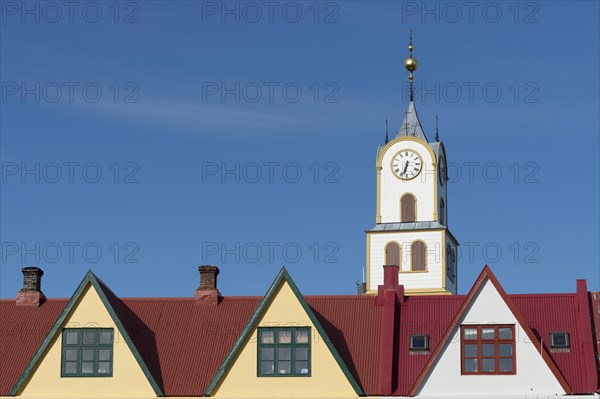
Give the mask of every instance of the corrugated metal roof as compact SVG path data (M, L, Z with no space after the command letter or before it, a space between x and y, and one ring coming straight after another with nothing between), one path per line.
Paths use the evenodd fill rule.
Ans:
M374 298L370 296L331 297L324 296L316 297L306 296L306 300L311 307L348 368L367 395L373 395L379 393L379 386L380 348L382 307L374 306Z
M139 324L145 326L144 332L137 335L138 343L151 363L150 367L155 377L162 385L163 392L169 396L201 396L207 386L260 302L261 297L226 297L216 306L195 306L193 298L169 299L123 299L123 303L130 311L130 317L137 318Z
M261 297L224 297L218 306L194 306L194 298L118 298L104 287L108 298L157 382L167 396L200 396L209 383L260 302ZM307 296L306 299L350 371L368 396L380 394L380 342L383 307L375 306L373 296ZM14 300L0 300L0 370L0 395L7 395L66 304L67 299L49 299L40 307L17 307ZM429 333L432 352L466 297L462 295L450 296L420 296L408 297L400 309L399 345L396 395L406 395L427 361L429 355L410 355L409 350L410 334ZM550 352L554 362L575 391L582 389L580 376L582 369L581 354L577 349L578 341L576 313L576 298L574 294L546 294L542 295L508 295L532 329L546 345L551 331L567 331L571 335L571 352Z
M582 372L581 353L576 349L579 345L577 330L576 294L536 294L534 295L508 295L529 326L550 353L556 365L575 392L586 392L581 377ZM431 354L435 350L448 326L465 299L464 295L453 296L420 296L408 297L400 312L400 321L398 385L394 395L407 395L410 388L429 359L429 355L410 355L409 350L409 338L411 334L430 334L430 342ZM550 332L565 331L570 333L571 343L571 350L567 352L551 351L548 343Z
M15 300L0 300L0 395L8 395L11 389L16 382L52 327L68 300L64 299L48 299L39 307L15 306Z
M452 296L416 296L408 297L400 310L400 327L397 380L398 384L394 395L406 396L422 370L430 356L422 354L410 354L409 347L410 334L426 334L430 336L430 349L432 354L439 343L453 318L465 299L465 295L454 295Z
M551 355L555 363L575 393L586 393L580 376L584 373L581 366L581 356L579 352L580 344L577 332L578 330L576 298L576 294L558 294L554 295L540 295L536 296L526 295L513 295L511 299L542 344ZM571 348L569 352L551 351L550 346L550 332L569 332L570 344Z

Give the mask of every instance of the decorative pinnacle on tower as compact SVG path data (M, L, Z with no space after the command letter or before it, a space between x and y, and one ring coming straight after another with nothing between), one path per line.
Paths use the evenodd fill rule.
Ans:
M404 65L406 70L409 71L410 91L410 101L413 101L413 78L414 80L413 72L417 69L418 65L417 60L413 57L412 53L413 49L412 38L412 29L410 29L410 42L408 47L409 51L409 57L405 61Z
M389 141L388 132L388 122L387 115L385 120L386 124L386 128L385 143L386 145Z

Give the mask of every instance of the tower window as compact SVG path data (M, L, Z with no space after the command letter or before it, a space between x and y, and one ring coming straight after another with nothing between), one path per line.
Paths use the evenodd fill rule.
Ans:
M404 194L401 199L401 222L416 222L416 201L415 197L411 194Z
M446 249L446 274L449 279L453 282L455 282L456 274L456 253L454 249L450 244L447 244Z
M444 199L442 198L440 198L440 203L439 220L440 224L444 225L445 221L445 206Z
M420 241L414 241L411 246L411 259L412 263L411 270L414 271L422 271L426 270L426 246L424 242Z
M385 265L392 266L390 265L396 266L400 266L400 246L395 242L391 242L386 245L385 250Z
M452 251L451 246L447 243L446 250L446 275L447 275L449 279L453 281L452 270L453 265L452 260Z
M457 264L457 257L456 252L454 248L453 247L451 251L452 253L452 279L455 283L456 282Z

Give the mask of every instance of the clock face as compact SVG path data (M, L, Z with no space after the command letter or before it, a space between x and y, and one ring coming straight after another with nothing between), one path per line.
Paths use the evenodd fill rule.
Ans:
M398 177L404 180L409 180L415 178L420 172L422 168L423 163L421 158L418 153L412 150L407 149L399 151L393 159L391 164L393 173Z
M446 180L447 175L445 161L443 157L440 157L438 165L439 176L439 180L442 186L443 186Z

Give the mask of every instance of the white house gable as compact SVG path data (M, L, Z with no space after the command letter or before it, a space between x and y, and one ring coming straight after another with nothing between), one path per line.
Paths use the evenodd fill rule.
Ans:
M564 395L565 391L543 358L539 348L530 341L525 331L492 282L486 279L454 329L436 361L417 392L417 396L447 396L449 392L461 396L499 396L530 397ZM461 326L490 325L495 324L514 325L514 339L515 373L507 375L467 375L462 373L462 357Z

